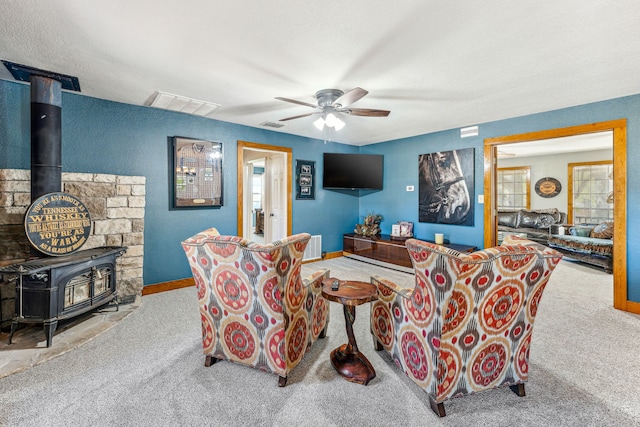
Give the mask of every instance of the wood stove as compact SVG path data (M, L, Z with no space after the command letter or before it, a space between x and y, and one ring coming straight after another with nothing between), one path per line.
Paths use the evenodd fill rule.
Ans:
M22 80L29 80L31 84L31 204L25 215L25 231L32 246L31 250L32 260L0 268L0 274L15 276L16 293L15 316L12 322L9 343L19 323L43 323L48 347L52 344L53 335L59 321L78 315L113 301L117 304L116 279L116 258L126 251L126 247L108 246L78 251L88 240L92 227L89 211L82 201L70 194L62 193L61 132L62 97L61 88L79 90L79 84L67 86L77 78L17 64L9 64L8 69Z
M78 315L106 304L113 300L118 308L116 285L116 258L127 252L127 247L109 246L80 251L61 257L37 259L0 268L0 275L15 275L16 287L16 315L12 323L9 341L11 343L13 335L19 323L43 323L48 347L52 344L53 335L59 321Z

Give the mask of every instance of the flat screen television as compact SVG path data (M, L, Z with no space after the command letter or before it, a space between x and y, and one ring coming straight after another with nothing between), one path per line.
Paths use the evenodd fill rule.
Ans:
M361 189L370 189L381 190L383 187L383 155L367 154L324 153L323 172L323 188L328 189L348 189L352 190Z

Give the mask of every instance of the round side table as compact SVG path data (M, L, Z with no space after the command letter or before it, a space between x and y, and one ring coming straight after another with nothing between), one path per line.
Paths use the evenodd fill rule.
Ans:
M375 370L369 361L358 349L353 330L356 312L355 307L359 305L377 300L377 287L369 283L358 281L341 280L333 278L323 280L322 294L327 300L343 304L348 342L333 350L330 357L333 366L342 377L349 381L365 385L376 376ZM338 290L332 290L332 286L335 280L340 281Z

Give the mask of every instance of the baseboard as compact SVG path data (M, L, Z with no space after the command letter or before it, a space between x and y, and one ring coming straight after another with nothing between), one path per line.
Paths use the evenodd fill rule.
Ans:
M640 314L640 304L639 302L627 301L625 311L635 314Z
M186 278L173 281L166 282L150 285L144 286L142 290L142 296L148 295L156 293L179 289L187 287L195 286L194 278Z
M324 257L325 258L321 258L304 261L302 263L304 264L316 262L325 260L330 259L337 258L343 256L341 251L336 251L338 252L326 253Z
M330 259L342 257L343 255L342 251L337 251L335 252L327 253L324 259Z

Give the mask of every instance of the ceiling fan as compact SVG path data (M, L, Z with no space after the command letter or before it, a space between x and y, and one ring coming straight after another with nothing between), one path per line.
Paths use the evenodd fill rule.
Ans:
M335 113L341 113L356 116L379 117L387 117L391 112L387 110L356 108L350 108L350 105L356 102L368 94L367 90L357 87L345 93L338 89L324 89L316 92L317 105L312 104L305 102L282 97L275 97L279 100L309 107L316 109L317 111L281 119L278 121L286 121L306 117L317 114L323 114L320 118L313 123L321 130L324 126L333 127L339 131L345 124L337 117Z

